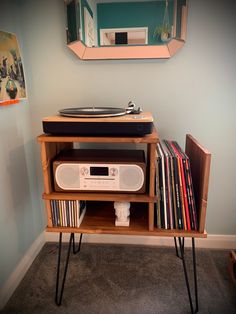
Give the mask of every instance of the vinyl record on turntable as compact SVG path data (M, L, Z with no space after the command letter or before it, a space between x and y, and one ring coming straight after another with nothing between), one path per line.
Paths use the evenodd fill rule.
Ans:
M59 112L61 116L87 118L99 118L106 117L121 116L126 114L127 110L123 108L105 107L80 107L78 108L68 108L60 110Z
M136 109L135 108L135 104L133 101L129 101L127 108L107 107L93 107L95 106L88 107L68 108L60 110L59 109L59 114L62 116L70 117L87 118L98 118L111 117L122 116L128 114L138 114L142 112L142 110L140 107Z

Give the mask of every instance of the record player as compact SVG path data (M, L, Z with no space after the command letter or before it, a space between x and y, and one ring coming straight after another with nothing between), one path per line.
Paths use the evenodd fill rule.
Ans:
M43 132L54 135L66 135L89 136L143 136L152 133L153 125L153 118L151 112L143 112L139 109L135 111L134 104L129 105L127 109L108 107L91 107L71 108L60 110L58 115L43 118Z

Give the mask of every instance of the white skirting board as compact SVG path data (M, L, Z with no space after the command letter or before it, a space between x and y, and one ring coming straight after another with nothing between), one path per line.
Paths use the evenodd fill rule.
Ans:
M59 233L42 232L28 250L8 279L3 285L0 291L0 310L3 308L23 278L36 257L45 243L46 242L58 242L59 238ZM173 238L169 237L140 236L111 235L92 234L83 234L83 242L90 243L124 244L144 245L159 246L174 246ZM236 235L208 235L207 239L196 239L196 247L200 248L223 249L236 249ZM70 234L63 234L63 241L68 242ZM189 238L185 238L185 246L188 247L191 243ZM76 234L76 240L79 241L79 234Z
M36 257L41 250L45 243L45 232L42 232L36 239L32 244L25 254L9 277L3 285L1 289L0 290L0 311L6 304L23 278Z
M148 245L155 246L174 246L174 241L172 237L161 237L149 236L115 235L93 234L84 234L82 242L91 243L97 243L120 244ZM207 238L199 239L195 239L196 247L200 248L221 249L236 249L236 235L208 235ZM59 234L52 232L45 232L45 236L46 242L58 242L59 238ZM62 242L68 242L70 234L63 234ZM188 247L191 245L191 238L185 238L185 246ZM76 239L79 240L79 234L75 234Z

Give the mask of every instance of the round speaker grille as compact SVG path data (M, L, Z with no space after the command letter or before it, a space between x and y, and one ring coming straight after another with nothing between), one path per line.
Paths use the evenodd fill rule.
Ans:
M139 166L133 165L132 168L129 164L129 166L121 166L120 169L120 186L121 190L137 191L143 186L144 180L144 175L142 170Z
M79 188L79 172L78 174L79 169L76 165L62 164L58 166L56 170L56 181L59 187L63 189Z

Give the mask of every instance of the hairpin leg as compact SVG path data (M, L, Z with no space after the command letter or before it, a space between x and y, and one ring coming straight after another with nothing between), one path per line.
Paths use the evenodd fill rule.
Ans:
M192 238L192 253L193 263L194 279L195 295L196 310L195 313L197 313L199 308L198 307L198 293L197 276L196 262L195 245L195 240L196 239Z
M179 257L178 248L177 244L176 237L174 237L175 248L176 252L176 256Z
M195 248L195 240L196 239L192 238L192 255L193 263L194 281L194 286L195 300L195 304L196 306L194 311L193 305L189 282L188 275L186 267L184 252L184 246L182 242L181 244L181 238L179 238L180 256L180 257L182 261L184 272L186 284L187 289L188 293L191 312L193 314L198 312L198 298L197 279L196 261Z
M83 234L81 232L80 237L80 238L79 242L78 247L79 248L75 249L75 237L73 232L72 235L72 241L73 247L72 245L73 249L73 254L76 254L80 251L82 239Z
M60 271L61 261L61 253L62 237L62 233L60 233L59 236L59 247L58 256L57 271L56 286L55 299L55 303L59 306L61 305L64 288L66 277L69 261L70 253L71 249L72 239L73 237L71 233L69 242L66 260L63 277L61 287L59 292Z
M174 237L175 248L176 252L176 256L180 258L182 258L180 254L179 253L178 245L177 244L176 237ZM181 241L181 238L177 238L179 239L180 246L181 244L183 251L184 254L184 238L185 240L184 236Z
M66 260L64 268L64 272L61 285L60 292L59 291L60 272L61 264L61 253L62 237L62 233L60 233L59 236L59 249L58 254L57 271L56 286L55 299L55 303L59 306L61 305L64 288L67 272L68 267L71 248L72 247L73 254L75 254L79 252L80 250L82 238L82 234L81 232L79 244L77 250L75 247L75 237L74 233L71 233L70 235L70 239L69 241L67 255Z
M60 293L59 292L59 287L60 273L61 255L62 234L62 233L60 233L59 236L59 248L58 257L57 270L56 289L55 298L55 302L59 307L61 304L63 294L65 281L68 267L69 260L71 248L72 240L72 234L70 235L70 239L69 241L67 255L66 262L64 270L64 273L61 286Z

